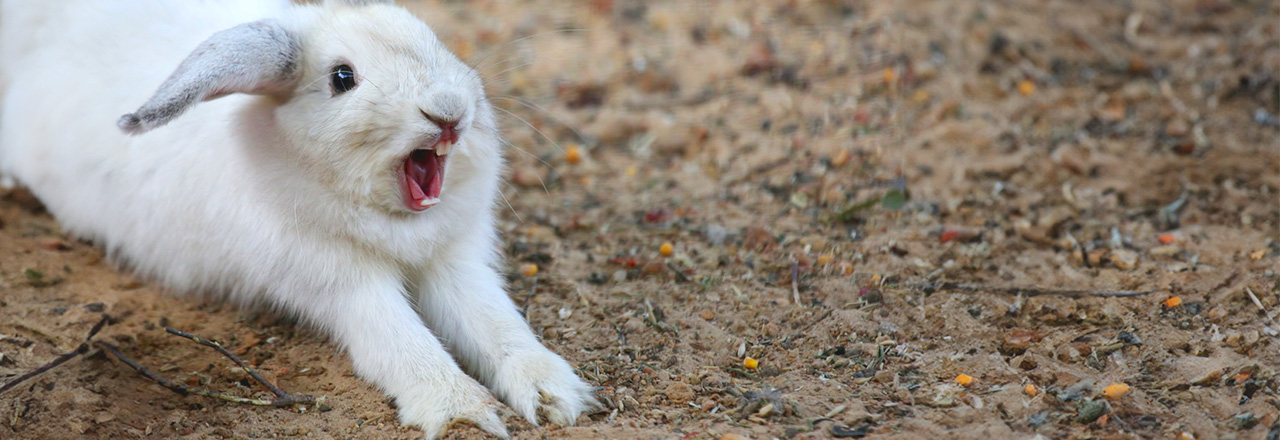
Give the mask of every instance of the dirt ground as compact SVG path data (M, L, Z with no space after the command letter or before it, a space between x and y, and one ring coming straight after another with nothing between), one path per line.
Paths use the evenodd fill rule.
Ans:
M502 219L513 295L549 348L567 357L598 390L605 407L570 427L536 428L509 415L514 437L583 439L960 438L1279 438L1280 177L1280 3L1270 0L677 1L599 0L577 2L482 0L421 2L412 5L456 52L484 72L513 146ZM0 197L0 381L7 381L77 346L104 311L120 320L99 335L169 378L247 396L264 395L217 353L162 332L165 325L222 341L290 392L325 396L323 406L291 409L257 408L168 392L103 354L75 360L0 396L0 439L419 438L422 432L397 425L393 405L353 373L348 361L324 338L281 317L178 297L114 268L94 247L61 234L57 222L22 190ZM448 438L483 438L475 428L459 427ZM524 263L538 265L536 277L519 274ZM1102 296L1121 289L1137 296Z

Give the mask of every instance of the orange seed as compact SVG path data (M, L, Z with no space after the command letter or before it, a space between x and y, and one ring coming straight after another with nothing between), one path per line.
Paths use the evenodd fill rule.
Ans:
M1029 96L1035 92L1035 84L1030 81L1024 80L1018 83L1018 90L1021 94L1025 96Z
M1122 383L1113 383L1103 389L1103 396L1110 400L1118 400L1128 393L1132 390L1129 385Z
M581 161L582 157L580 148L576 145L571 145L566 149L565 156L565 160L570 164L577 164Z

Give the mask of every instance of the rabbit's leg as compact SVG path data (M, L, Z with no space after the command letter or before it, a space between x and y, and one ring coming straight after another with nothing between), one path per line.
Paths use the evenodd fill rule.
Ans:
M419 284L419 309L428 326L445 340L462 365L510 406L536 425L540 408L550 422L567 425L572 424L583 411L596 405L592 388L578 377L568 362L541 345L505 291L499 274L485 261L490 253L477 249L469 255L452 255L423 273Z
M487 431L504 438L509 437L496 412L499 404L485 388L463 372L413 309L398 277L377 278L364 276L350 276L348 280L363 280L363 284L342 294L332 285L310 291L336 293L320 297L290 298L291 305L309 321L320 324L348 352L357 374L372 382L395 399L402 423L423 427L427 439L436 439L442 435L451 422L458 419L468 420Z

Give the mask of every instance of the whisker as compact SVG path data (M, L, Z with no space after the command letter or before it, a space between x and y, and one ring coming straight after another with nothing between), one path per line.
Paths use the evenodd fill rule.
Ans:
M520 223L525 223L521 215L516 211L503 191L499 190L499 194Z
M534 62L527 62L503 70L490 76L497 77L514 70L530 66L534 64Z
M507 110L500 107L494 106L493 109L501 111L523 122L545 139L553 144L561 153L565 153L566 151L560 144L530 123L525 119Z
M584 32L588 29L580 28L574 29L561 29L537 33L513 40L495 48L488 50L486 54L482 55L481 58L473 62L473 65L478 69L482 67L482 63L489 57L496 53L500 50L512 45L537 37L553 34L564 33Z
M556 116L547 108L527 99L512 96L502 95L500 96L492 96L489 98L498 99L503 99L513 101L533 110L540 110L546 114L546 115L562 125L572 131L579 141L582 142L586 139L583 134L570 125L566 123L560 118Z
M545 165L549 168L557 173L561 172L556 167L537 156L525 150L514 145L508 141L498 136L498 140L503 144L510 148L511 148L531 157ZM549 190L544 181L540 175L535 174L545 193L549 194Z

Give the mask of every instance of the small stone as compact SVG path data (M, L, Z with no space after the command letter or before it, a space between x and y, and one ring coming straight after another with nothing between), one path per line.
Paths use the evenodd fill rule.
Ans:
M701 312L700 311L699 315L703 320L707 320L709 321L714 319L715 317L715 313L709 310L705 310Z
M1232 332L1227 335L1225 339L1225 345L1232 348L1237 348L1243 345L1243 336L1239 333Z
M94 422L97 424L104 424L112 421L116 419L116 416L108 412L99 412L94 417Z
M946 408L953 407L958 405L956 395L958 390L954 387L950 386L939 387L934 397L926 404L932 407L939 408Z
M244 380L246 380L250 378L249 374L242 368L237 366L226 368L225 372L222 376L229 380L237 382Z
M1139 257L1137 253L1129 250L1117 250L1111 254L1109 259L1111 263L1121 270L1131 270L1137 267Z
M879 303L883 301L883 293L878 289L869 289L861 294L862 300L869 304L874 304Z
M1086 256L1086 261L1090 267L1097 267L1101 265L1104 260L1104 258L1108 256L1108 251L1104 249L1094 249L1096 250L1089 251Z
M1257 343L1260 339L1260 334L1258 330L1254 329L1247 329L1241 334L1245 346L1250 346Z
M1245 430L1250 429L1258 425L1259 419L1254 414L1246 412L1238 415L1233 418L1233 424L1237 430Z
M1120 331L1117 336L1118 341L1128 344L1138 346L1145 344L1137 335L1132 332L1126 331Z
M781 331L780 326L775 323L771 322L767 323L763 326L764 335L768 337L774 337L778 336Z
M680 382L674 382L667 386L665 390L666 397L674 403L681 404L692 401L696 396L693 389L690 385Z
M1166 245L1154 247L1148 250L1148 254L1153 258L1167 259L1171 259L1177 256L1181 252L1181 248L1176 245Z
M1079 421L1083 423L1091 423L1111 411L1110 404L1105 400L1096 400L1086 399L1077 404L1077 413Z
M712 224L705 227L704 232L706 239L714 245L722 245L733 233L729 230L719 225Z
M1023 329L1013 329L1004 333L1004 341L999 351L1007 355L1015 355L1024 353L1029 348L1031 344L1038 336L1035 332Z

